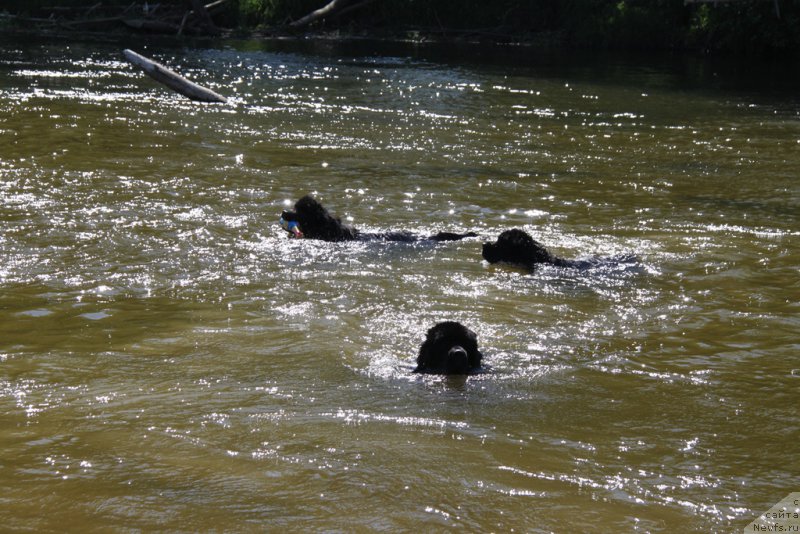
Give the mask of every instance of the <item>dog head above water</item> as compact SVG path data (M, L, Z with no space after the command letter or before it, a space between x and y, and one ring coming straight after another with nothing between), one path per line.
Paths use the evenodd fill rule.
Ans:
M504 262L530 268L539 263L559 263L558 259L554 256L542 245L521 229L511 229L501 233L495 243L483 243L482 256L490 263Z
M464 375L473 373L480 370L482 355L478 348L477 335L472 331L458 322L446 321L437 324L428 330L425 340L420 348L417 360L417 367L414 372L421 373L454 375Z
M294 237L302 237L327 241L344 241L356 239L357 231L343 224L340 219L330 214L325 207L310 195L306 195L296 202L293 211L286 210L282 212L280 223L282 227Z
M408 231L394 231L375 233L359 231L342 223L340 219L332 215L315 199L309 195L305 195L295 204L294 211L284 210L281 215L280 226L289 233L291 237L301 237L326 241L376 240L398 242L415 242L424 240L435 242L456 241L470 237L477 237L477 233L471 232L463 233L441 232L428 236L421 236Z

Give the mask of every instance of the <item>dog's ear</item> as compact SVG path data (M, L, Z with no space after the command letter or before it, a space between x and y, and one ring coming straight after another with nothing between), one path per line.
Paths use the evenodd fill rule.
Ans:
M470 366L476 369L480 368L483 355L479 350L475 350L475 352L469 354L469 360Z
M442 331L447 328L444 323L439 323L427 330L425 339L420 347L417 359L417 367L413 372L424 372L434 366L436 344L442 335Z
M431 340L429 335L422 344L418 353L417 360L417 366L413 372L416 373L424 372L429 366L431 357Z

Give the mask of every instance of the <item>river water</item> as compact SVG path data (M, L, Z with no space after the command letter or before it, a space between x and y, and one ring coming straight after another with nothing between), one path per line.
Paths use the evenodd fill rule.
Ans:
M471 531L737 531L791 492L800 490L798 395L800 384L800 98L785 69L741 69L697 61L538 57L530 50L500 52L492 59L430 47L238 42L182 48L157 45L4 41L0 54L0 521L10 531L93 531L433 530L462 528ZM482 238L442 244L332 243L288 239L277 223L280 211L312 192L332 211L361 230L477 231ZM440 320L459 320L477 333L489 372L466 379L411 375L424 331ZM561 257L578 258L634 253L638 263L583 271L545 266L531 273L482 262L479 245L511 227L523 228ZM226 105L195 104L158 85L123 60L125 46L139 51L232 98Z

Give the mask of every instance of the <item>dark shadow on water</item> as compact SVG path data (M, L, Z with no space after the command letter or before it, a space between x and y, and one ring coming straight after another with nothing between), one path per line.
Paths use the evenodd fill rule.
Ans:
M705 57L688 53L647 51L595 50L567 50L554 47L539 47L531 45L495 45L483 43L449 42L433 42L425 43L360 39L279 39L262 41L227 41L226 45L238 50L277 53L293 53L325 57L347 58L367 63L373 68L394 68L432 63L481 68L514 76L529 76L570 79L575 82L587 81L601 83L636 85L644 89L706 90L754 93L767 97L782 95L795 96L800 77L795 61L783 58L721 57Z

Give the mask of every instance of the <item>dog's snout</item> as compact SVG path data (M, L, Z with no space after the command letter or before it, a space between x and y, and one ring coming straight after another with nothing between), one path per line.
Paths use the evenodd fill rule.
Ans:
M457 345L450 348L447 355L447 369L450 374L466 374L469 370L469 364L467 351L462 347Z
M467 354L466 350L462 347L458 345L456 345L451 348L448 352L448 354L454 357L462 357L466 358Z

